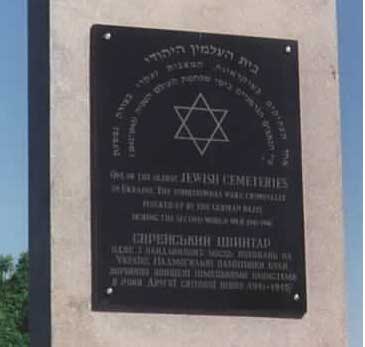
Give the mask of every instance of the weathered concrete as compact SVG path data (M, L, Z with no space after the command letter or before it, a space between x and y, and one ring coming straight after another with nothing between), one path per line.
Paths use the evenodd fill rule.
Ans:
M334 0L205 0L52 0L51 5L51 187L52 293L52 345L56 347L157 346L218 346L243 347L273 346L345 347L343 247L341 200L340 145L336 26ZM94 23L169 29L202 31L264 37L291 38L299 41L303 163L305 210L308 312L302 320L277 319L130 314L91 312L91 305L89 141L89 30Z

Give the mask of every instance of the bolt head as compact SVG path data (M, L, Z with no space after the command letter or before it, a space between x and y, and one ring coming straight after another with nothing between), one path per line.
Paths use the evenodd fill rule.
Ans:
M112 38L112 34L109 32L105 33L104 32L103 38L106 40L110 40Z

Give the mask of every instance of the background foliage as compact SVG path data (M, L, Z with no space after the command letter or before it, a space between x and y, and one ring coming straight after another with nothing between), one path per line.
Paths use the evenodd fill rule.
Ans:
M0 255L0 347L24 347L29 346L27 310L28 310L28 276L29 262L27 253L22 253L15 265L14 260L11 256L4 256Z

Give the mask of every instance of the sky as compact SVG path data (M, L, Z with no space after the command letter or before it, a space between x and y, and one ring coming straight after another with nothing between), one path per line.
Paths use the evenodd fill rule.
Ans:
M22 0L0 0L0 7L0 137L0 254L11 254L16 255L27 249L28 216L27 169L28 165L27 160L27 55L26 2Z
M362 0L338 0L338 20L341 94L342 128L343 190L345 220L346 254L347 300L350 347L357 347L362 346L362 285L363 281L362 256L362 190L362 94L362 15Z
M28 216L27 169L27 53L26 0L1 0L0 5L0 168L0 254L11 254L15 256L27 249ZM362 188L362 0L338 0L339 43L342 125L344 204L345 218L348 318L350 347L362 347Z

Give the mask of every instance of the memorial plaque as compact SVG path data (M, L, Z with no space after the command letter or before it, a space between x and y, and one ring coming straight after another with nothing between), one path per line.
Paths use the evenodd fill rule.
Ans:
M302 317L306 310L304 239L297 42L285 40L96 25L91 30L91 142L93 310L144 312Z

